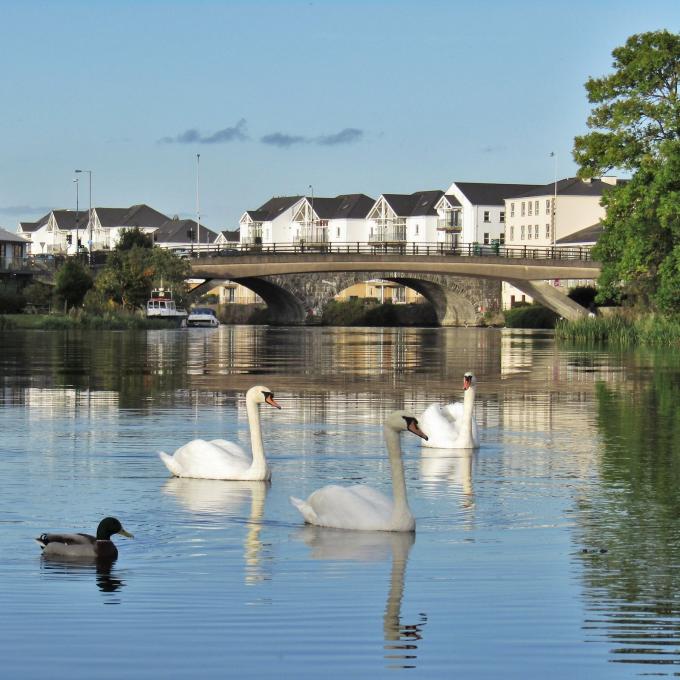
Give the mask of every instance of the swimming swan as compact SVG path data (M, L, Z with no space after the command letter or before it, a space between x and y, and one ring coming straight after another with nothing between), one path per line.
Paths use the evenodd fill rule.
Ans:
M260 423L259 404L266 403L280 410L281 406L275 401L273 392L264 386L253 386L246 394L246 406L251 438L252 460L238 444L221 439L206 441L198 438L180 447L172 456L160 451L159 456L170 472L177 477L226 480L265 481L271 479L271 472L265 460Z
M476 377L468 371L464 376L464 401L446 405L432 404L424 411L420 418L421 428L429 437L421 443L422 446L434 448L459 449L475 449L479 447L478 429L474 416L474 404L476 392Z
M47 558L93 559L114 561L118 555L117 548L111 540L112 534L118 534L130 538L134 536L123 528L119 520L112 517L106 517L98 525L96 536L82 533L64 534L57 534L45 533L36 539L42 550L42 556Z
M406 430L426 439L426 435L420 429L416 418L404 411L395 411L387 419L384 426L384 434L390 461L392 477L393 500L376 490L366 485L356 485L348 487L329 485L312 493L306 501L291 496L291 502L301 513L306 523L319 526L351 530L382 531L415 531L415 521L408 505L399 433Z

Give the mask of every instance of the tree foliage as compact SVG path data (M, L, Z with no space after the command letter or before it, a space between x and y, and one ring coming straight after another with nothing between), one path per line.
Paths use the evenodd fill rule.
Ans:
M55 275L55 293L63 300L64 300L69 308L73 307L80 306L87 292L93 286L93 279L87 268L77 258L69 258L64 263L57 271Z
M135 247L144 248L148 249L153 248L153 236L145 233L138 227L127 229L123 229L121 233L120 238L116 246L116 250L121 251L125 251L130 250Z
M97 289L104 299L111 300L127 309L143 308L150 295L152 288L162 285L173 290L178 305L183 304L187 294L186 280L190 272L190 264L185 260L164 249L135 246L127 250L116 250L110 254L105 268L96 281Z
M574 158L580 164L579 176L593 177L614 168L632 171L630 182L618 185L602 197L607 214L603 222L605 230L592 255L602 262L598 299L627 297L637 303L669 313L680 312L680 202L680 103L678 99L678 85L680 81L680 36L664 30L631 36L625 45L614 50L614 73L601 78L591 78L586 85L589 101L595 105L587 122L591 132L575 139Z

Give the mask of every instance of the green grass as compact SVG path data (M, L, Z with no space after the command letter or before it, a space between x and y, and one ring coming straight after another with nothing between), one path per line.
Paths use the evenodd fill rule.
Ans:
M607 344L622 347L632 347L643 345L658 347L673 347L680 346L680 319L673 319L652 315L636 318L630 318L619 315L604 317L586 318L575 321L559 320L555 330L555 337L559 340L582 344Z

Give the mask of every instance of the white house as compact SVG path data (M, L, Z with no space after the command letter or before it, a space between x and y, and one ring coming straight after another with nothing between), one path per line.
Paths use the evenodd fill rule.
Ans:
M446 236L447 242L453 245L464 244L489 244L496 240L502 244L505 240L505 226L506 216L505 197L533 190L538 185L524 184L465 182L454 181L435 206L440 218L440 229Z
M10 269L22 263L27 254L29 242L25 237L8 231L0 227L0 269Z
M200 226L194 219L179 219L176 215L174 218L166 220L153 231L154 242L157 246L168 249L184 249L188 250L199 249L204 249L212 245L217 237L216 233L202 224Z
M439 215L435 207L444 193L440 190L418 191L412 194L382 194L376 201L366 217L366 224L367 232L362 240L391 243L434 243L439 239L437 230Z
M239 222L241 243L251 245L281 243L288 243L294 241L293 218L305 198L300 196L273 197L256 210L245 211Z
M293 218L294 240L311 244L342 243L365 240L366 217L375 202L372 198L363 194L347 194L331 198L321 197L304 197L303 201L299 204Z
M234 230L223 230L218 233L213 243L214 245L219 246L225 246L225 247L237 245L240 243L240 229Z

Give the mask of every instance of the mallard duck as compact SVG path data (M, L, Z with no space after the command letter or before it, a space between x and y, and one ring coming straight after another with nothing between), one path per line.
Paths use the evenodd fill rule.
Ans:
M111 540L112 534L118 534L133 539L133 535L125 530L118 519L111 517L106 517L98 525L96 537L88 534L80 533L67 534L45 533L35 539L41 547L43 557L115 560L118 555L117 548Z

